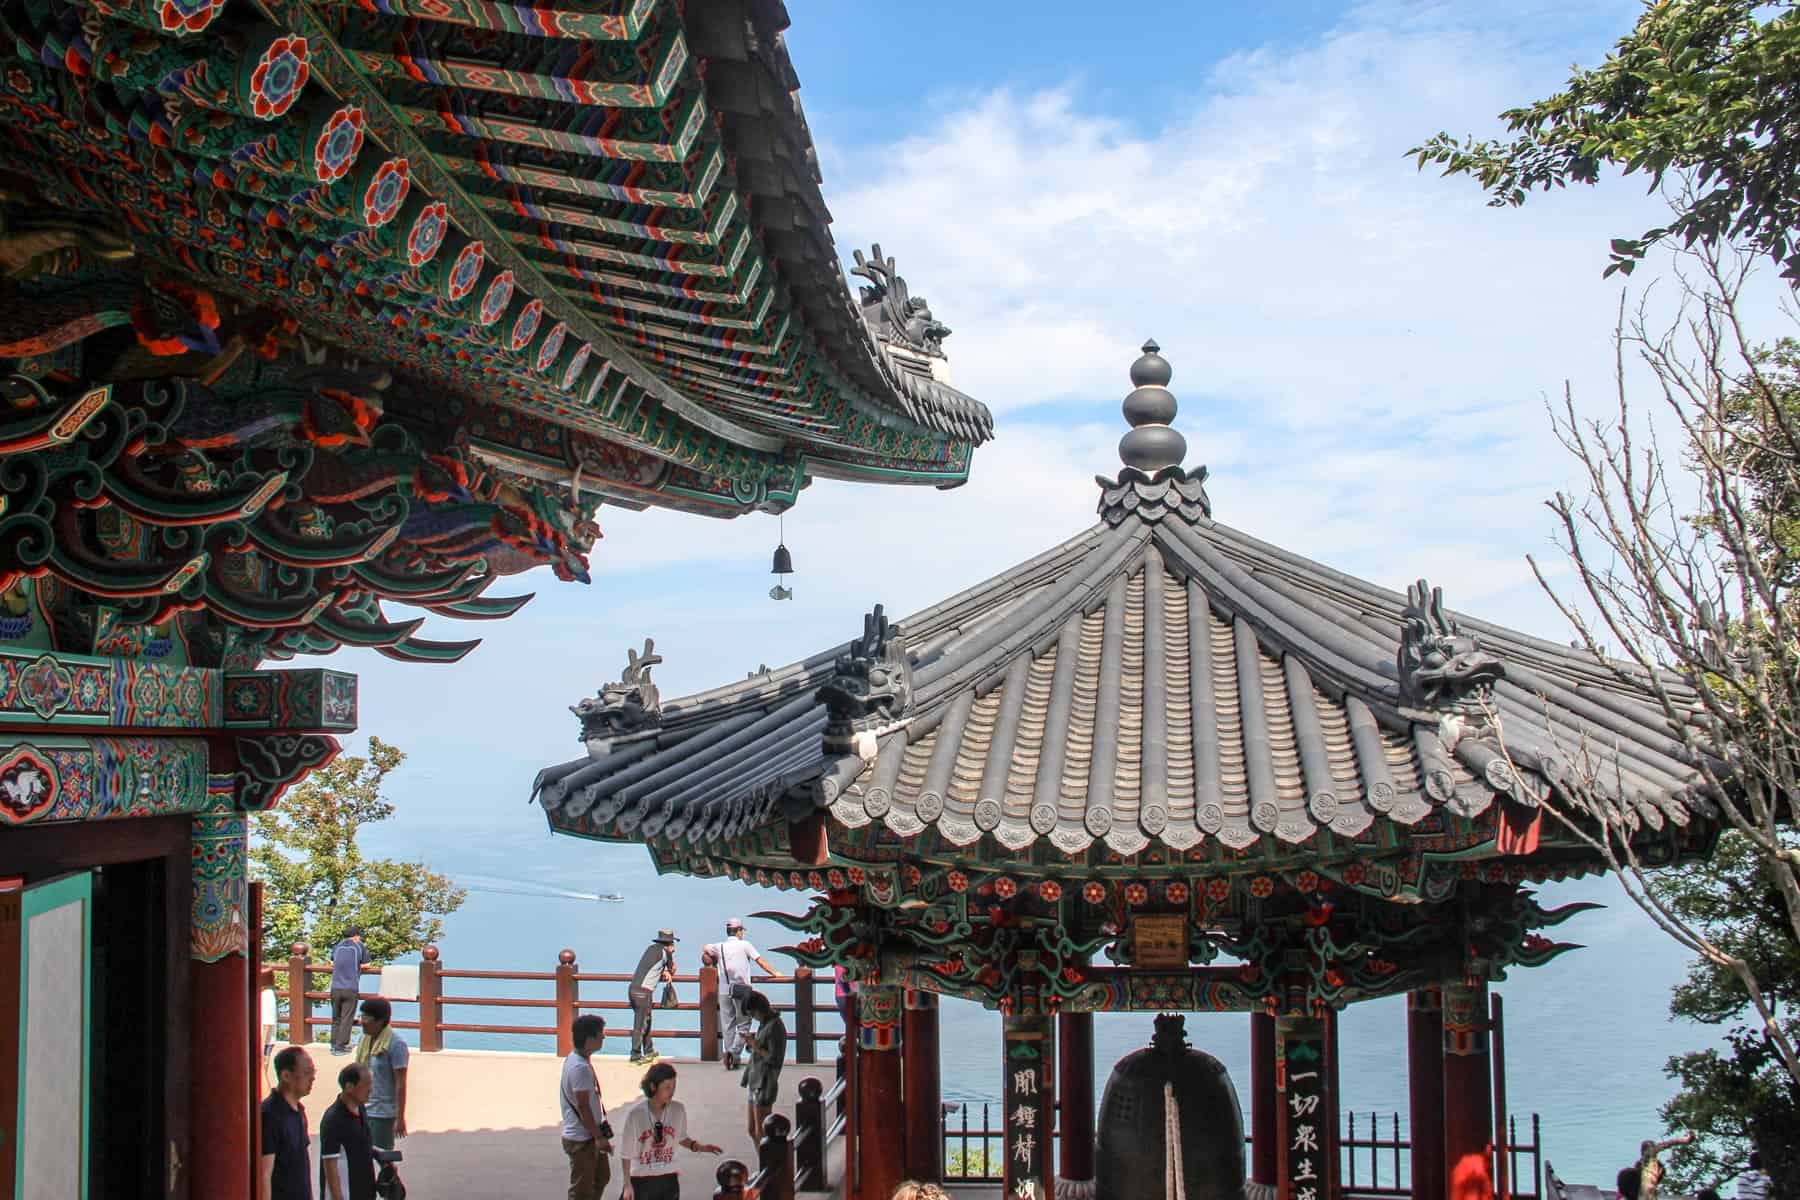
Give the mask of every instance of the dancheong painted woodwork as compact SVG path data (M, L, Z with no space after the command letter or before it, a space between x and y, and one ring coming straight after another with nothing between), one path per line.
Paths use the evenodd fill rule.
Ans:
M1707 852L1718 832L1713 806L1660 709L1615 670L1578 652L1448 611L1438 590L1422 582L1402 596L1285 552L1214 521L1202 469L1184 470L1168 364L1151 344L1133 367L1120 474L1100 480L1099 521L1090 531L900 623L875 607L858 638L793 665L687 698L662 701L635 655L625 680L579 706L587 755L541 771L533 791L556 832L647 845L661 870L733 878L815 897L803 914L770 914L805 937L791 952L812 967L845 964L858 979L973 998L1007 1010L1230 1009L1302 1014L1455 979L1493 979L1571 948L1545 934L1586 906L1543 907L1530 886L1604 869L1588 841L1597 805L1625 811L1643 861L1664 864ZM1546 815L1549 798L1577 827Z
M252 1151L243 1096L255 1087L247 1014L256 901L245 876L248 819L333 756L356 723L356 678L343 672L264 667L353 645L411 662L454 663L479 643L424 636L429 616L479 621L510 617L531 598L497 584L536 568L587 583L603 504L725 517L786 510L813 478L956 487L992 428L987 409L948 383L943 325L879 247L841 263L775 0L583 0L524 6L477 0L0 0L0 894L87 869L102 910L93 932L114 1017L160 990L169 1027L123 1035L167 1071L168 1093L125 1105L150 1115L92 1157L111 1172L165 1155L169 1196L235 1194ZM645 667L598 706L633 727L657 703ZM14 1129L0 1129L0 1175L12 1179ZM11 988L0 989L0 1027L19 1027ZM189 1139L188 1112L227 1115ZM149 933L118 915L160 913Z
M390 600L461 618L505 617L525 601L483 595L495 578L547 564L563 579L587 579L596 504L662 505L718 516L785 509L813 476L955 486L992 428L986 409L945 382L942 325L878 248L854 268L868 283L853 298L833 244L777 4L642 2L533 9L473 2L366 6L283 0L229 7L206 0L0 3L0 455L10 496L0 524L0 588L46 580L49 608L73 595L100 639L176 623L229 668L352 643L415 661L452 661L474 644L429 642L381 609Z

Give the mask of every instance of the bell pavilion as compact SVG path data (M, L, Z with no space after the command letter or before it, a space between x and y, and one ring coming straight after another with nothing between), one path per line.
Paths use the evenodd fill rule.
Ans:
M352 645L422 664L456 662L477 643L424 636L426 618L507 618L529 600L500 582L535 567L588 583L602 505L669 508L716 518L785 511L814 477L953 488L992 429L986 408L948 384L941 324L879 248L856 263L865 285L853 296L835 248L778 0L577 0L521 5L472 0L0 0L0 951L0 1195L218 1198L251 1194L258 911L246 877L246 820L323 762L357 723L357 679L344 671L270 666Z
M857 995L848 1045L850 1198L886 1200L897 1180L941 1175L937 998L966 997L1002 1012L1006 1197L1245 1195L1241 1118L1231 1081L1127 1060L1094 1128L1093 1013L1246 1011L1252 1015L1249 1188L1290 1200L1336 1200L1339 1010L1364 998L1407 995L1413 1195L1421 1200L1493 1196L1496 1170L1487 987L1512 967L1539 965L1572 947L1545 934L1586 905L1543 906L1536 887L1605 868L1589 837L1624 828L1645 863L1668 864L1710 852L1718 818L1661 711L1607 662L1451 611L1424 581L1399 595L1255 539L1214 519L1203 468L1186 470L1169 365L1151 342L1133 365L1117 474L1098 478L1098 523L1062 544L896 624L877 605L856 637L789 666L664 704L639 664L578 707L587 754L539 773L534 792L555 832L647 846L660 871L739 880L810 898L799 915L766 914L803 936L787 953L811 968L846 967ZM1149 1059L1180 1062L1182 1033L1169 1019ZM1154 1091L1140 1086L1142 1069L1165 1071Z

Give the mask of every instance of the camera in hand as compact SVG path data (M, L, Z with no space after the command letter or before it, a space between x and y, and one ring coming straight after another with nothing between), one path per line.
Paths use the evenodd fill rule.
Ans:
M599 1125L599 1130L603 1140L610 1141L614 1140L614 1131L609 1121L602 1120Z

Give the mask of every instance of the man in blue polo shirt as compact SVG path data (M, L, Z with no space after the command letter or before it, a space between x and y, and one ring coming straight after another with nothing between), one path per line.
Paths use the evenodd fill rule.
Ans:
M261 1151L258 1174L258 1200L313 1200L307 1118L302 1101L311 1091L316 1069L306 1050L290 1045L275 1055L274 1066L279 1083L262 1102L260 1110L261 1132Z

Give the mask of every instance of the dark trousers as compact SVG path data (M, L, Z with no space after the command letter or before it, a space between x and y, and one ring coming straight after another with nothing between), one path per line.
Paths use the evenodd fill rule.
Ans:
M652 993L641 989L630 989L628 995L633 1014L633 1022L631 1038L631 1058L649 1057L655 1053L651 1032L653 1010Z
M680 1183L678 1174L632 1176L631 1183L636 1200L679 1200L680 1190Z
M330 1044L332 1049L341 1052L347 1052L351 1046L358 996L358 992L353 989L335 989L330 990L330 1000L332 1021Z

